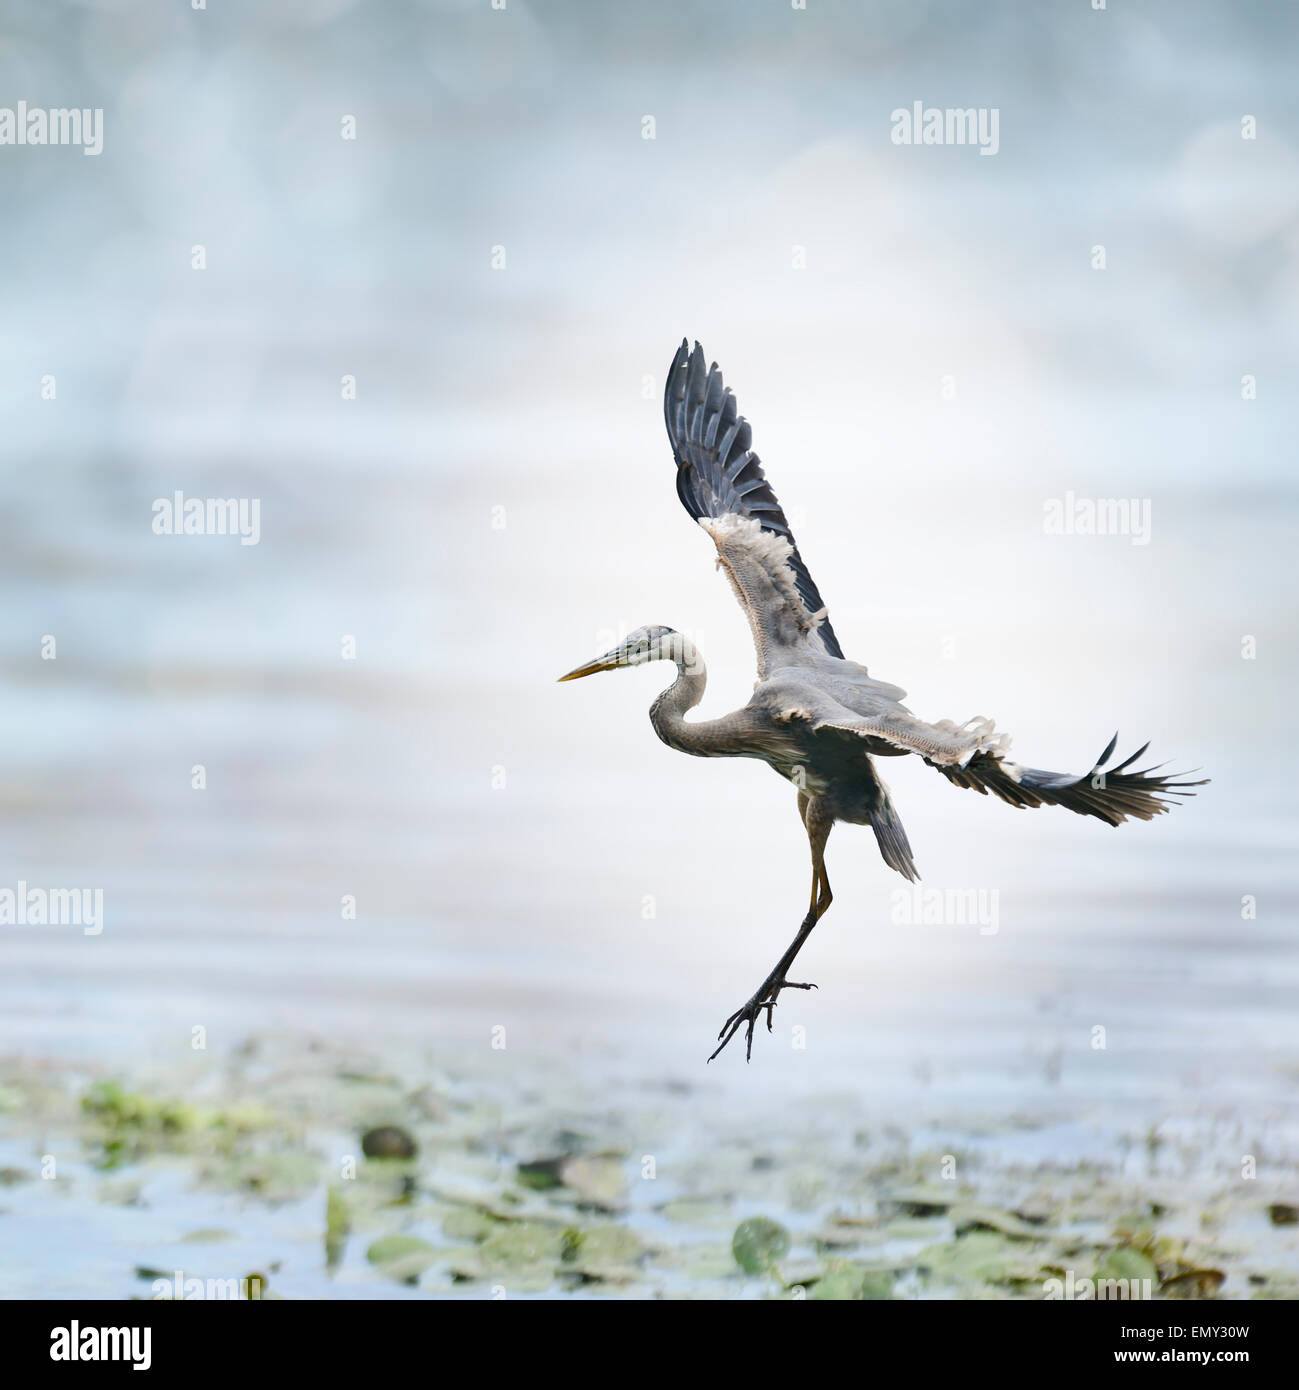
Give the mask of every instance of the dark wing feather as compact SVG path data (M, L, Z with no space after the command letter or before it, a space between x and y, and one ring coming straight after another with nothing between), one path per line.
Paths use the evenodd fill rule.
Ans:
M751 426L738 413L734 395L725 385L717 364L706 368L703 350L697 342L691 353L684 338L669 370L664 397L665 422L677 465L677 490L684 507L695 520L733 515L759 520L762 530L786 539L793 549L788 561L797 592L808 612L814 615L826 607L798 551L787 520L751 446ZM827 618L815 630L828 654L843 659L843 652Z
M1207 780L1178 780L1183 774L1161 775L1158 766L1132 772L1126 770L1145 753L1148 743L1113 768L1105 768L1117 743L1116 733L1091 770L1081 776L1018 766L1007 757L1003 735L997 735L990 720L975 718L959 729L951 720L932 725L914 717L900 705L881 702L875 713L864 715L847 708L814 677L802 672L781 672L778 680L759 686L777 722L796 717L809 718L814 729L836 728L919 756L957 786L995 795L1016 808L1059 805L1079 814L1093 816L1115 827L1130 818L1148 820L1195 793L1189 789L1207 784Z
M1022 767L1016 780L998 752L978 752L964 766L932 762L953 784L986 794L990 792L1016 807L1036 807L1043 804L1063 806L1079 814L1093 816L1115 827L1130 817L1147 821L1178 803L1171 799L1195 795L1188 788L1206 785L1207 779L1196 781L1172 780L1181 774L1158 775L1158 766L1131 773L1124 771L1144 753L1148 744L1114 768L1104 770L1117 742L1117 733L1090 771L1084 775L1064 774Z

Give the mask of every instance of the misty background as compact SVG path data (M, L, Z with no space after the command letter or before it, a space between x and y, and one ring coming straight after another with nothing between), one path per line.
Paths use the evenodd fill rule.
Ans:
M766 1098L837 1084L869 1099L926 1095L993 1110L1036 1098L1155 1118L1173 1104L1284 1105L1299 1061L1294 924L1295 369L1299 362L1299 14L1284 4L839 4L574 4L214 0L209 6L51 2L0 7L0 105L102 107L103 149L0 147L0 299L2 886L102 887L105 928L0 927L0 1047L11 1053L101 1061L188 1053L196 1024L217 1053L253 1029L488 1049L493 1025L508 1029L507 1065L544 1054ZM643 622L690 632L709 663L705 718L744 703L754 678L748 631L704 538L678 505L660 408L663 376L683 335L721 363L848 654L903 688L921 718L992 716L1030 765L1083 772L1111 737L1214 780L1166 818L1120 827L964 794L911 758L883 765L927 887L996 891L998 929L899 924L891 876L866 829L839 827L828 848L836 904L799 960L819 993L784 997L747 1070L736 1045L704 1073L714 1031L766 975L805 911L808 852L791 791L759 763L687 760L658 744L645 717L668 666L561 686L554 679ZM998 108L1000 151L892 144L892 111L914 104ZM154 499L259 498L261 541L152 533ZM1066 496L1149 500L1150 539L1045 534L1044 507Z

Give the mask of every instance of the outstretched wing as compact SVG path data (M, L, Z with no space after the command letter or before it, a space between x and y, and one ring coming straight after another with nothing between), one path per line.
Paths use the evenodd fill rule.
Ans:
M1080 776L1017 766L1006 759L1000 750L979 751L965 764L934 764L955 785L994 795L1016 807L1035 807L1045 804L1063 806L1076 813L1093 816L1115 827L1130 817L1146 821L1178 804L1176 798L1196 795L1187 788L1205 785L1208 779L1195 781L1173 780L1182 774L1157 775L1162 764L1132 772L1125 771L1146 752L1148 743L1113 768L1105 768L1117 744L1117 732L1090 771Z
M996 731L991 720L975 719L960 727L947 720L929 725L898 705L879 702L875 711L867 715L848 708L832 693L819 673L790 672L760 686L755 696L777 720L806 719L813 728L835 728L855 733L882 752L882 746L918 755L958 786L993 794L1016 808L1059 805L1079 814L1093 816L1115 827L1129 818L1149 820L1208 782L1179 780L1180 774L1160 775L1158 766L1131 772L1126 770L1146 752L1147 744L1115 767L1106 768L1117 742L1117 733L1090 771L1082 775L1057 773L1018 765L1008 758L1009 737Z
M751 431L715 363L708 368L699 343L690 352L684 339L669 370L664 397L665 420L677 465L677 490L684 507L712 537L753 632L760 677L781 666L815 662L818 657L844 658L818 590L797 549L787 520L750 445Z

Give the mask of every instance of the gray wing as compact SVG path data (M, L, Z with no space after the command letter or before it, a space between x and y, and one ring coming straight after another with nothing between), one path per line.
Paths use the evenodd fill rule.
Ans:
M902 752L916 754L955 785L994 795L1016 808L1058 805L1116 826L1130 817L1146 821L1177 804L1177 798L1195 795L1188 789L1208 782L1176 780L1181 774L1158 775L1158 766L1128 773L1127 768L1145 753L1148 743L1113 768L1105 768L1117 744L1117 733L1091 769L1083 775L1053 772L1021 766L1008 759L1009 735L996 732L991 720L976 718L961 726L947 720L927 724L896 703L878 700L869 714L843 703L817 672L789 671L761 684L753 699L778 721L804 720L814 729L831 728L852 732L869 741L879 740Z
M820 595L798 551L788 523L751 446L750 424L738 415L736 402L715 363L708 368L699 343L690 352L684 338L669 370L664 397L665 422L677 465L677 492L685 508L711 536L752 629L761 677L778 666L844 658Z

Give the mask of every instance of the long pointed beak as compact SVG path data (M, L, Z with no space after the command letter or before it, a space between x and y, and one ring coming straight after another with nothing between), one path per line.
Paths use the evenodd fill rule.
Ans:
M614 669L618 666L617 656L607 654L586 663L558 678L559 682L570 681L603 671Z

